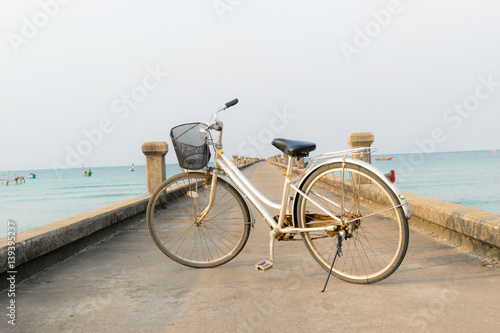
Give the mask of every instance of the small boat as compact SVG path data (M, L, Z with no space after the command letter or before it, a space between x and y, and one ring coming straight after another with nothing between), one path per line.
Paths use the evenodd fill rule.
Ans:
M36 179L36 174L32 173L30 173L28 177L30 179Z
M494 157L495 155L497 150L496 149L492 149L493 155Z
M82 166L82 176L85 177L90 177L92 176L92 172L90 168L90 167L89 165L89 169L87 172L85 169L83 163Z
M375 158L375 160L380 161L384 161L391 160L393 159L392 155L391 157L383 158Z
M132 165L131 169L130 167L129 170L131 172L135 171L135 167L133 162Z

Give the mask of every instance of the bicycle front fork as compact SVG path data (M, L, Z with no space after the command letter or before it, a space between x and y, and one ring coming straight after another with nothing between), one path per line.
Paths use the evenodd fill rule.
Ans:
M196 218L196 222L199 226L203 220L206 216L210 210L214 202L216 197L217 177L218 172L217 170L213 170L212 177L212 182L209 184L208 180L210 176L210 169L208 169L205 177L205 181L203 182L202 186L210 189L210 194L209 201L207 205L204 209Z

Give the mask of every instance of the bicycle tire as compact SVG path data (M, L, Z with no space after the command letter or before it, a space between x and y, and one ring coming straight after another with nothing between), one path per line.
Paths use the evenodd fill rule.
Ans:
M331 274L347 282L363 284L375 283L386 278L396 271L404 259L407 250L409 239L408 221L395 193L380 177L364 167L351 162L335 162L320 167L309 175L302 183L300 189L332 212L349 226L350 232L345 232L348 236L342 243L342 256L337 258ZM325 270L329 271L337 250L338 232L306 232L301 234L303 240L310 253ZM303 229L327 224L336 225L342 224L328 218L313 204L300 195L296 203L296 220ZM327 200L339 203L341 207L337 207Z
M148 203L146 217L149 231L155 243L161 251L174 261L187 266L198 268L204 268L215 267L226 263L238 255L245 245L249 236L251 224L249 208L240 194L233 186L219 177L216 186L216 197L210 211L200 223L195 222L197 216L207 205L209 198L211 181L206 181L204 172L188 172L173 176L163 182L159 188L153 193Z

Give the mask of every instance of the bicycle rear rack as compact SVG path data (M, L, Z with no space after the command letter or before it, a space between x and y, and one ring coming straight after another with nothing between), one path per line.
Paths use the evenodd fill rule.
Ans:
M334 152L326 153L318 156L312 157L303 173L300 174L292 180L292 183L297 184L308 172L314 168L314 166L322 162L323 161L337 157L359 157L367 154L371 154L377 150L376 148L368 147L362 147L346 150Z

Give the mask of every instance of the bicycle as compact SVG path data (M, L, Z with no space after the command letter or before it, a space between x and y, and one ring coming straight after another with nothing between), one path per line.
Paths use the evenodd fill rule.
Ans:
M215 267L227 263L239 254L245 245L255 221L250 204L259 212L270 227L270 258L256 264L256 270L265 271L274 265L274 245L276 240L303 240L311 255L328 273L348 282L368 284L380 281L394 273L402 262L407 250L409 238L408 221L411 217L407 201L393 183L380 171L370 164L350 156L359 156L373 152L374 148L360 148L325 154L312 158L302 175L292 178L293 159L308 156L316 147L314 143L282 139L276 139L271 143L289 157L286 171L281 204L273 202L260 193L224 153L222 144L223 124L217 114L238 103L236 98L214 111L210 124L196 123L183 124L172 128L170 134L176 154L183 172L165 180L152 195L149 201L146 214L149 231L155 243L163 253L178 263L195 268ZM263 205L278 209L280 214L273 217ZM214 152L213 168L207 166L211 156L210 146ZM212 140L212 131L218 132L217 141Z

